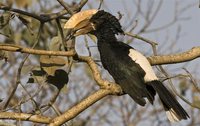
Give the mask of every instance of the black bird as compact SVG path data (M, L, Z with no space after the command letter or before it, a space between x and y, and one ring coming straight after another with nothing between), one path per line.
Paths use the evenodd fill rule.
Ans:
M96 36L98 40L97 45L98 43L98 49L100 53L100 56L103 67L111 74L117 84L119 84L124 92L128 94L135 102L142 106L146 104L145 98L147 98L152 105L153 103L155 94L157 93L162 103L167 115L168 119L173 122L189 118L189 116L179 103L166 87L159 81L146 57L136 50L130 46L124 43L117 40L115 35L119 34L124 34L118 19L109 13L102 10L87 10L78 13L72 16L65 25L64 28L72 29L75 33L74 36L78 36L78 35L90 33Z

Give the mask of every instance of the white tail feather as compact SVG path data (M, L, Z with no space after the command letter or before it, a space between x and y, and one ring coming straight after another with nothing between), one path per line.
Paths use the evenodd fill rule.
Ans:
M168 110L170 111L166 111L166 114L170 122L177 122L181 120L180 118L173 109Z

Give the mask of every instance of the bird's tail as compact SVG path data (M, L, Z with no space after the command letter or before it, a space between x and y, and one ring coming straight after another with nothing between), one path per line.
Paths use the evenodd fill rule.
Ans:
M189 115L187 113L175 98L171 93L160 81L156 80L154 81L148 82L147 84L153 87L153 88L158 94L161 101L162 102L168 118L171 122L181 121L180 120L189 118Z

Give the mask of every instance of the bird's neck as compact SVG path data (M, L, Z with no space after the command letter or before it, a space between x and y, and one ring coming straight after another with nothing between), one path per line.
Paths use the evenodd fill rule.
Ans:
M117 37L116 39L115 35L111 29L105 27L105 29L103 26L102 28L98 30L95 34L96 38L97 36L98 42L99 43L100 41L100 43L104 42L109 43L115 41L117 41Z

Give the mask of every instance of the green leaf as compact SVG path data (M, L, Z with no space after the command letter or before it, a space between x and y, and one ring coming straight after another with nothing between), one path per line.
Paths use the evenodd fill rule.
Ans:
M9 25L9 22L12 16L13 15L9 12L5 12L1 15L0 16L0 29L1 29L7 25Z
M93 35L92 34L88 34L88 35L92 41L96 43L97 42L97 38Z
M65 62L64 58L55 56L47 56L44 55L40 56L40 65L42 69L43 70L49 75L54 75L55 71L60 68L64 66L66 64L66 60Z
M31 25L32 19L33 18L23 15L19 15L17 16L18 18L24 25L28 26L30 23Z
M17 6L18 7L25 8L32 5L33 1L34 0L15 0L15 2Z
M61 92L66 93L67 93L68 90L67 85L66 83L61 89Z
M59 36L56 36L52 38L50 43L49 46L49 50L56 51L60 51L61 49L61 41Z
M8 38L12 37L13 35L12 31L10 27L10 23L9 23L12 18L12 14L8 12L3 13L0 17L0 34L1 34Z
M12 30L11 30L9 25L7 25L1 29L0 34L1 34L8 38L12 38L13 34Z
M36 68L32 69L31 74L29 75L31 75L28 80L27 83L40 83L38 84L45 82L46 80L46 73L43 71L42 71L40 67L34 67Z
M35 33L33 34L32 35L28 29L23 29L21 33L22 34L21 38L22 36L22 40L23 40L29 45L30 45L34 42L36 38L36 34Z
M200 107L200 97L195 95L194 97L193 95L193 104Z
M8 59L8 52L6 51L0 50L0 60L3 60L3 58L6 62Z
M32 45L35 42L37 38L38 30L40 23L40 22L35 19L22 15L18 15L18 19L26 26L25 28L23 27L22 31L20 33L16 33L14 37L15 38L19 38L17 39L24 40L28 45Z
M0 7L5 7L6 5L1 2L3 1L0 1Z
M188 84L186 79L181 79L180 84L179 82L179 87L181 94L181 95L185 95L185 93L188 89L188 85L190 84Z
M31 35L34 35L33 27L32 23L33 25L33 19L34 18L23 15L17 15L18 19L26 26L29 31Z

